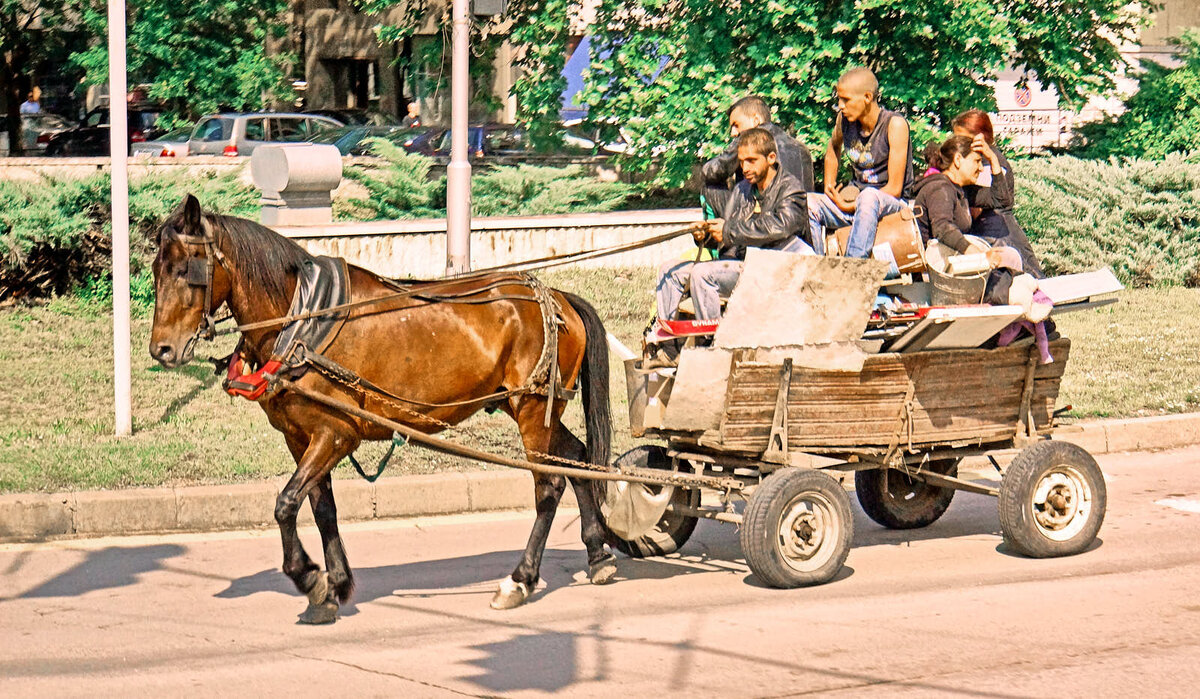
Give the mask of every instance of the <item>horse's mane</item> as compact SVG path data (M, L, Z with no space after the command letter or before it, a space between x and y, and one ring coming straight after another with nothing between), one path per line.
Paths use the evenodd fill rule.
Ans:
M303 262L315 259L295 242L258 223L238 217L210 214L205 215L212 226L217 245L231 251L240 273L248 283L257 287L270 296L288 302L286 284L287 274L298 272Z

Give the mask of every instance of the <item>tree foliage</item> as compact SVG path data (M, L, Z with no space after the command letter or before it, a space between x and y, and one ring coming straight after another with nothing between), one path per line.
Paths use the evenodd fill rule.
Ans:
M171 108L166 121L189 121L222 108L243 111L257 109L288 93L285 77L290 54L267 55L267 37L280 35L286 29L281 18L288 0L188 0L142 0L130 5L127 57L130 84L149 83L149 98L165 102ZM108 60L107 43L98 42L72 59L86 70L88 82L98 85L107 82ZM103 37L107 31L106 4L92 0L83 8L82 21L92 34Z
M625 125L634 142L635 164L645 168L656 149L664 151L660 177L671 183L685 179L699 150L707 155L727 142L723 111L741 95L763 95L776 109L776 119L812 148L822 149L834 119L833 84L845 69L862 64L873 69L880 78L883 104L938 126L966 107L994 108L992 81L1009 65L1023 66L1027 76L1057 90L1066 104L1080 104L1088 95L1113 89L1115 70L1123 63L1116 43L1144 21L1142 11L1123 0L756 0L615 0L600 4L592 29L593 67L585 97L594 120L616 120Z
M1082 156L1105 158L1116 155L1159 159L1178 152L1200 152L1200 30L1194 29L1186 32L1175 41L1181 64L1171 69L1152 61L1143 61L1138 91L1126 102L1124 112L1081 127L1076 130L1073 150Z

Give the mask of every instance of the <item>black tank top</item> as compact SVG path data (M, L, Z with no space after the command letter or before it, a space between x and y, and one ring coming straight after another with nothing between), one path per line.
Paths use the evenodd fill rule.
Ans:
M888 166L890 147L887 136L888 126L892 118L903 119L901 115L889 110L881 110L878 120L872 132L864 135L859 123L850 121L844 117L840 117L840 121L843 138L843 148L849 159L853 172L852 184L860 189L867 188L883 188L889 181ZM902 190L904 198L910 198L913 181L911 134L907 144L905 178Z

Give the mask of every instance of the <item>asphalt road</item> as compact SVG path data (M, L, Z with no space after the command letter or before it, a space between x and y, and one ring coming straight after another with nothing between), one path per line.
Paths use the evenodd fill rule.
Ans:
M1095 548L1068 559L1032 560L1010 555L1001 544L993 499L961 493L943 520L915 533L883 531L857 512L855 544L841 578L823 587L786 591L763 588L743 565L734 527L703 522L680 556L642 561L621 560L618 581L604 588L587 585L575 513L559 513L543 569L545 585L527 606L504 613L487 608L496 581L510 571L529 530L530 514L455 517L346 527L344 534L358 580L357 598L333 627L307 627L294 624L305 604L278 570L280 547L274 531L130 538L0 546L0 696L544 696L786 696L826 693L836 696L1196 696L1200 682L1200 446L1183 451L1101 456L1109 486L1109 513ZM306 531L305 541L315 551L315 531Z

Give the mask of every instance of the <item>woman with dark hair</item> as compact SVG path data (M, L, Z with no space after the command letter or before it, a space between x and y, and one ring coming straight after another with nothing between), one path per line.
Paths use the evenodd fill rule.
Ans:
M974 148L972 139L961 136L952 136L941 145L937 155L937 160L941 171L927 176L916 182L914 186L916 220L926 242L934 239L960 253L966 253L971 243L964 237L972 228L972 218L968 201L964 188L976 184L983 167L980 153Z
M993 126L987 113L977 109L970 109L956 116L951 123L954 135L971 139L973 148L980 153L990 171L990 185L986 174L983 178L984 184L972 184L963 188L971 208L978 211L969 232L991 243L1014 248L1020 253L1025 272L1042 279L1044 274L1025 233L1013 214L1015 179L1009 162L994 146Z

